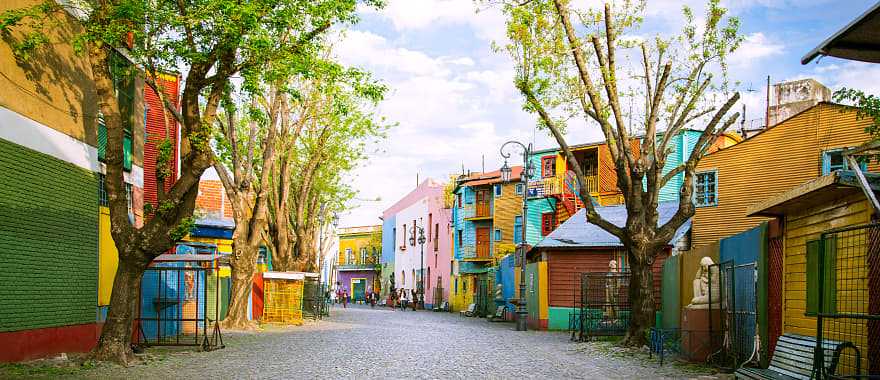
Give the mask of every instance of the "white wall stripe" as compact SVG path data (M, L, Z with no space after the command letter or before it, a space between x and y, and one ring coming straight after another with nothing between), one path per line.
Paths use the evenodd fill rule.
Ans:
M99 162L97 148L76 139L4 107L0 106L0 138L48 155L90 171L104 173L104 164ZM144 183L144 168L133 164L131 173L125 173L125 181L143 189Z
M10 141L36 151L52 156L56 158L94 172L99 172L98 152L96 148L6 108L0 106L0 138Z

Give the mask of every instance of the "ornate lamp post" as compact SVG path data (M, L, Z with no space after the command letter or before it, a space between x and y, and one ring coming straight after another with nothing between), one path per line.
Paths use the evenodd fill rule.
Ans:
M501 146L500 153L505 160L504 164L501 169L501 178L504 183L510 183L512 171L506 160L511 157L511 153L505 153L505 148L510 144L519 145L523 151L523 170L520 177L523 186L522 193L523 197L522 210L522 222L520 243L518 247L520 267L519 296L516 308L516 331L527 331L527 314L525 293L526 291L526 277L525 273L526 261L526 233L528 205L527 202L527 189L528 179L531 173L531 167L529 158L532 148L531 144L525 145L517 141L508 141Z
M419 232L418 241L421 250L420 257L420 277L418 289L418 293L421 297L421 301L419 306L424 310L424 285L425 281L424 262L424 244L426 240L424 228L422 225L418 227ZM412 300L415 302L417 300Z

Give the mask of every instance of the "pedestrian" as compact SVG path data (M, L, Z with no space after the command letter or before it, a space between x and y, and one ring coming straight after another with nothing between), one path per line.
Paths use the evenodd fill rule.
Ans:
M347 306L349 299L348 291L346 290L345 289L342 293L342 299L343 307L346 308L347 308Z
M409 301L408 296L406 289L402 288L400 289L401 297L400 295L401 301L400 305L402 311L406 311L407 306Z
M375 307L378 295L378 294L375 293L371 291L369 293L369 301L371 308L374 308Z
M412 311L416 311L417 310L418 302L418 297L419 297L418 293L414 288L411 292L412 296L412 300L411 305Z

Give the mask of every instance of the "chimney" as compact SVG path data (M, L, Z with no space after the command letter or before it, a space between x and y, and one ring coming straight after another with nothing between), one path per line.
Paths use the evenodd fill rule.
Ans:
M821 102L831 101L831 90L816 80L810 78L779 83L772 86L771 94L771 98L767 122L768 126L773 126L803 111L812 107Z

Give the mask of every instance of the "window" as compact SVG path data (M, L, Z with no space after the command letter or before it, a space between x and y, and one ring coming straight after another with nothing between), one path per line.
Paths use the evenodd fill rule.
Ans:
M522 195L523 193L523 189L524 187L522 183L517 183L515 186L515 191L516 195Z
M432 231L430 227L433 224L432 219L432 215L433 214L429 213L428 218L428 233L427 240L430 241L432 240Z
M549 177L553 177L557 174L555 173L556 165L556 156L546 156L541 159L542 164L541 169L542 177L546 178Z
M457 276L454 280L454 289L456 294L458 294L458 280Z
M353 260L353 254L352 249L348 248L347 248L345 252L345 259L344 264L351 264Z
M361 248L360 253L360 263L358 264L366 264L367 260L367 248Z
M407 239L407 225L405 224L403 224L403 239L400 248L403 251L407 250L406 249L407 243L406 245Z
M541 232L542 236L546 236L550 234L555 228L555 214L551 212L543 213L542 216Z
M459 250L462 249L463 243L463 230L459 229L457 232L457 245Z
M439 223L435 223L434 236L434 241L433 239L434 246L434 250L435 252L439 250Z
M502 185L500 184L495 184L494 187L494 196L497 198L502 196Z
M502 231L499 229L495 229L494 232L494 240L497 241L501 241L502 239Z
M99 198L99 206L109 207L109 202L108 195L105 186L105 174L98 174Z
M848 161L844 159L843 153L845 149L841 148L842 149L835 149L824 151L822 154L822 175L826 175L838 170L848 170L849 166ZM865 162L859 162L860 170L865 171L867 170L867 166Z
M820 291L822 291L822 303L824 307L823 313L836 313L836 240L832 238L824 241L824 254L820 255L822 248L822 244L820 240L807 241L806 274L806 315L815 315L819 309L819 301Z
M522 242L522 216L515 216L514 223L514 234L513 239L515 244L518 244Z
M695 206L700 207L713 206L717 205L717 171L708 171L706 172L696 173L696 177L694 193L695 201L694 199Z
M460 193L458 194L457 195L457 199L458 207L461 208L462 206L462 194Z

